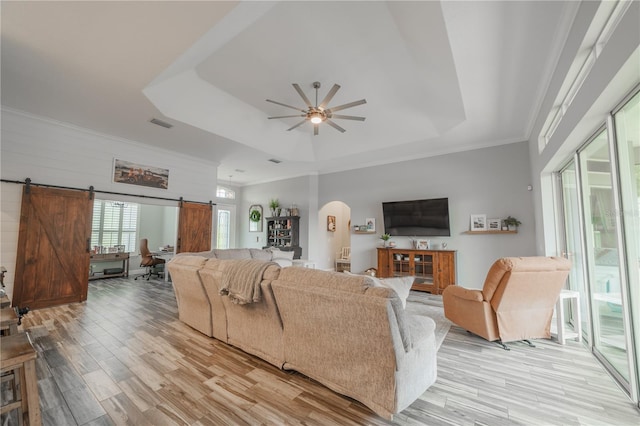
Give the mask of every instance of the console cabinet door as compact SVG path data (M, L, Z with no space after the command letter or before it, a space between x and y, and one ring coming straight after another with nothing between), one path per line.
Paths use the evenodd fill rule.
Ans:
M455 285L456 278L455 275L455 265L454 252L439 252L437 255L438 259L437 264L437 276L436 278L438 286L438 293L442 294L443 290L449 285Z

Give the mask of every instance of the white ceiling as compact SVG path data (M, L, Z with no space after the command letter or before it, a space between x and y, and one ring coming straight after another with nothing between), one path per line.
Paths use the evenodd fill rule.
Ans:
M219 162L218 177L240 185L311 173L322 173L527 140L577 6L575 2L505 2L461 1L387 2L377 1L191 2L2 2L2 105L98 131ZM321 82L320 101L335 82L342 86L328 106L334 106L365 98L367 103L339 113L366 117L366 121L333 120L347 130L343 134L323 123L316 137L309 123L287 132L299 119L267 120L268 116L293 114L297 112L265 101L271 99L304 109L304 103L291 84L297 82L314 103L313 81ZM153 116L175 125L167 130L148 123ZM271 158L283 160L279 165L266 161Z

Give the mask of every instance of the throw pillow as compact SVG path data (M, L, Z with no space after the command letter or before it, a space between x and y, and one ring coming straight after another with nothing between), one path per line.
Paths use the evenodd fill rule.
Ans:
M410 276L401 277L389 278L382 279L374 277L369 277L373 282L375 287L385 287L393 289L397 294L402 303L403 308L406 308L406 301L409 295L411 287L414 281L414 277Z
M272 255L271 251L253 248L250 248L249 250L251 254L251 258L259 260L269 261L272 259Z
M293 266L293 258L295 253L292 251L282 251L278 249L272 249L272 261L276 263L282 267Z

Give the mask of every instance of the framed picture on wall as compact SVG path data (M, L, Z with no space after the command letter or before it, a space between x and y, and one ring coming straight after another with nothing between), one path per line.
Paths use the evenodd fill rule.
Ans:
M487 224L486 215L484 214L472 214L470 217L470 230L473 231L486 231L487 229Z
M331 215L327 216L327 231L331 232L335 232L336 230L336 217Z
M122 183L164 189L168 189L169 170L167 169L126 161L118 159L114 159L114 170L113 181L117 183Z
M365 222L366 226L366 231L371 232L375 232L375 218L366 218Z
M496 231L501 230L501 219L495 218L493 219L488 219L487 222L487 230L492 231Z

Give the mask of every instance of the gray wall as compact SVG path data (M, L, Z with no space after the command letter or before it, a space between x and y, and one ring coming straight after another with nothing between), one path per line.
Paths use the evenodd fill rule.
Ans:
M239 205L238 215L239 247L260 248L266 244L266 224L263 218L263 232L249 232L249 224L248 215L250 205L258 204L263 207L263 217L270 217L269 201L274 198L278 199L282 208L290 208L292 204L296 205L299 211L300 219L300 245L302 249L302 258L310 258L311 248L316 237L315 234L310 235L310 224L316 225L317 217L317 176L305 176L243 187L242 201Z
M334 201L341 201L351 208L351 224L364 223L365 218L376 217L376 235L351 234L352 271L359 272L378 264L376 248L382 243L379 237L383 231L382 202L445 197L449 198L451 237L430 238L433 243L447 242L449 249L458 250L457 261L458 284L472 288L481 288L488 269L497 258L504 256L516 256L535 255L535 227L532 194L527 188L530 183L529 153L527 142L501 146L336 173L321 175L319 189L319 206ZM471 214L486 214L488 218L503 218L510 214L523 222L517 235L466 235ZM327 260L331 251L322 247L324 241L319 241L319 250L325 257L315 259L319 268L332 267ZM407 237L393 237L399 247L410 247L410 242Z
M383 231L382 202L404 200L449 197L452 235L446 238L431 238L432 243L447 242L448 248L458 250L458 283L466 287L480 288L491 264L500 256L516 256L535 255L535 227L532 194L527 188L530 183L529 156L527 142L495 147L317 176L309 176L244 187L240 222L241 246L260 247L264 245L265 233L248 233L248 209L251 204L261 204L267 215L269 198L277 197L285 208L294 202L299 206L301 217L301 244L303 248L303 257L313 260L318 268L329 269L334 267L336 235L328 235L326 228L326 215L341 212L326 208L335 200L346 204L345 212L350 212L352 224L364 223L365 218L376 218L376 233L371 235L350 234L350 243L352 250L352 271L360 272L377 264L376 248L381 242L379 236ZM510 214L523 222L517 235L468 235L463 233L469 229L470 214L486 214L488 218L503 218ZM401 247L410 247L409 238L395 236L394 241ZM317 191L314 182L317 177Z

